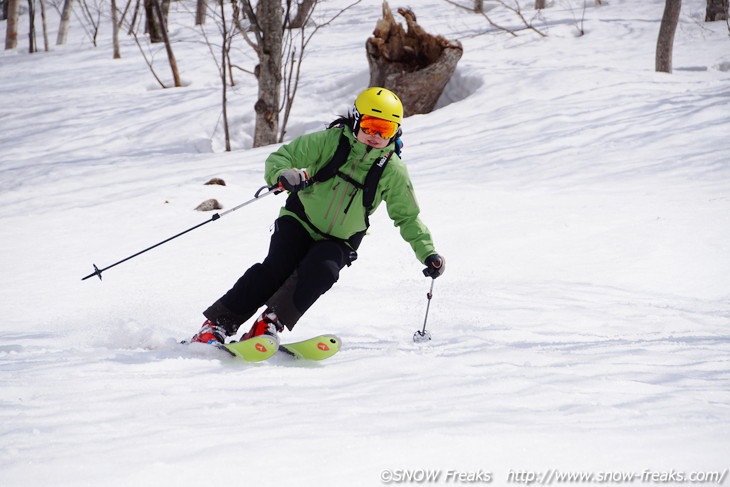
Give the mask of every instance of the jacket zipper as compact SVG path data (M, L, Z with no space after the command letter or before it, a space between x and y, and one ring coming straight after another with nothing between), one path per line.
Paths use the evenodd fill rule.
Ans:
M334 185L332 189L332 197L328 206L327 210L325 214L325 219L328 219L333 206L336 198L336 193L340 183L338 180Z

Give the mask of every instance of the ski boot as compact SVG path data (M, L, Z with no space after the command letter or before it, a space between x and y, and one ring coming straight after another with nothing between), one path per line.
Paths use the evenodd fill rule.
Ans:
M225 344L226 333L224 329L209 320L206 320L199 331L191 340L191 342L195 342L211 344Z
M278 338L278 333L284 331L284 325L279 321L277 315L268 307L255 322L250 329L241 339L241 341L262 335L269 335Z

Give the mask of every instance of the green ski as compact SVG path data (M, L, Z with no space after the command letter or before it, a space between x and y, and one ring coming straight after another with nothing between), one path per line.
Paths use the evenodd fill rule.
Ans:
M226 344L212 343L215 347L239 359L249 362L259 362L270 358L280 351L284 355L296 359L311 360L318 361L331 357L339 351L342 342L336 335L322 335L294 343L280 344L278 338L270 335L261 335L249 339Z
M292 343L283 344L279 346L279 351L285 353L298 359L315 360L322 360L330 357L339 351L341 341L336 335L321 335L303 341Z
M277 338L269 335L262 335L248 339L223 345L220 348L227 351L233 355L248 362L256 362L266 360L275 354L280 346Z

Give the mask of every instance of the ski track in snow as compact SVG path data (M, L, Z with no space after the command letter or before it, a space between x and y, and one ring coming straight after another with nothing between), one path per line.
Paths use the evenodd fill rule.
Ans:
M726 469L730 413L730 52L726 25L703 23L704 1L685 0L675 40L673 75L653 73L654 49L664 2L616 0L585 10L584 37L576 36L580 11L567 1L554 2L536 21L549 36L488 34L485 18L430 0L412 6L425 30L461 40L465 53L435 112L406 119L404 157L416 187L423 215L448 263L448 272L435 283L428 323L434 341L416 346L410 336L423 325L428 285L411 253L381 207L356 262L283 341L295 341L324 332L343 338L342 352L322 363L295 362L277 357L260 364L244 364L204 345L179 345L200 327L202 311L267 251L270 227L284 198L270 197L104 273L104 280L79 281L97 264L100 268L210 218L193 210L203 199L216 198L228 209L249 198L262 183L262 164L272 147L251 149L255 84L242 73L229 96L234 152L222 152L216 71L207 49L190 41L197 37L181 4L173 4L171 30L185 88L164 90L156 86L131 39L123 39L121 60L112 60L106 32L94 50L77 23L72 25L69 45L31 56L20 49L0 53L0 95L6 101L0 114L0 269L5 283L0 289L0 486L380 485L384 469L432 469L493 472L493 485L507 485L509 471L701 471ZM316 36L307 51L302 80L288 128L288 139L316 130L347 109L369 78L363 47L380 13L380 1L365 0ZM492 10L490 16L503 25L518 26L514 17ZM322 4L321 22L348 2ZM213 176L227 180L226 188L201 184ZM154 63L167 76L161 51Z

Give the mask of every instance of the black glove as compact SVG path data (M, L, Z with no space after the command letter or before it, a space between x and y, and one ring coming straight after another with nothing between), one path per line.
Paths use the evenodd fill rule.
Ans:
M445 258L437 254L434 254L428 257L427 257L424 263L427 267L423 271L424 276L429 277L436 278L443 274L445 270Z
M296 192L306 188L308 185L309 178L306 171L294 168L283 171L278 178L278 183L286 190L292 192Z

